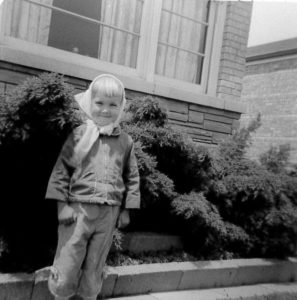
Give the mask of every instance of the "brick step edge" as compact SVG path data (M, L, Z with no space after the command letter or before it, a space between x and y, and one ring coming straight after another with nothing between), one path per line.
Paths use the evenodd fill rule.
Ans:
M129 266L111 267L107 269L106 277L104 281L101 295L104 297L115 297L131 295L183 290L194 289L201 289L259 284L264 283L287 282L293 282L297 281L297 258L289 258L285 260L251 259L241 259L213 261L177 262L158 264L146 264ZM18 274L0 274L0 299L10 300L51 300L53 299L48 290L47 285L47 279L49 275L49 268L44 268L32 274L16 273Z

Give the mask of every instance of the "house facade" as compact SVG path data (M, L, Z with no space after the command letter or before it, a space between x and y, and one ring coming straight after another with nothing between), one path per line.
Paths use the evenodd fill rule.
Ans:
M294 38L248 48L247 57L246 74L243 81L242 101L246 106L246 114L242 114L242 123L246 123L253 118L257 113L261 113L262 124L253 137L253 143L249 151L249 156L255 159L262 153L266 151L272 146L277 146L285 144L291 144L290 161L297 164L297 38Z
M65 75L65 80L73 85L77 91L85 90L92 79L102 73L111 73L119 77L126 86L128 100L139 96L154 95L167 107L170 123L188 133L194 141L214 145L221 139L231 134L233 130L239 126L239 119L244 110L244 106L240 101L245 65L246 48L250 22L252 3L244 1L176 0L86 0L10 0L3 0L0 5L0 89L5 92L28 77L43 72L57 72Z

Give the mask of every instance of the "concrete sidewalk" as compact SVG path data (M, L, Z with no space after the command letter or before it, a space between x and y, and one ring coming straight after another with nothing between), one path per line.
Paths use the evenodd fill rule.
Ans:
M113 298L105 298L105 300L255 300L297 300L297 283L277 283L275 284L263 284L246 286L222 288L218 288L197 290L177 291L158 293L153 293L145 295L140 295L127 297Z

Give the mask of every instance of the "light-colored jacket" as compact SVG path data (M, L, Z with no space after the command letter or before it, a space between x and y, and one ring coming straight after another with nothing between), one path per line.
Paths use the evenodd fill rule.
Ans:
M68 202L93 203L114 205L118 205L128 209L140 207L139 176L136 158L134 152L134 147L132 139L129 135L121 131L119 127L115 128L113 132L110 136L100 135L83 161L78 163L73 155L74 149L86 129L86 125L84 124L75 129L66 141L54 167L49 182L45 198Z

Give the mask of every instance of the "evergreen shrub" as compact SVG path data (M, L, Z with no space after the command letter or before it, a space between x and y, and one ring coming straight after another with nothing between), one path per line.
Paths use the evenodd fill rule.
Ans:
M125 131L131 135L136 144L136 154L138 161L141 179L142 210L135 215L134 224L137 229L146 230L168 231L179 232L183 230L176 221L175 215L171 213L172 207L171 202L181 193L190 192L194 186L201 189L206 187L208 183L207 174L207 170L211 168L210 159L207 149L203 146L198 147L182 132L174 130L168 123L166 111L162 107L157 100L149 96L142 98L133 100L126 113L131 117L126 120L124 127Z
M162 211L160 218L165 224L157 223L163 230L166 224L176 232L180 232L184 236L188 250L194 253L199 257L210 258L255 257L282 257L295 254L297 245L296 182L296 178L282 171L288 163L288 146L281 147L279 152L271 151L263 155L262 164L247 158L246 153L248 148L251 144L251 134L257 130L261 124L260 114L246 127L239 130L219 144L215 151L209 152L206 147L193 144L184 133L172 129L169 125L161 107L157 113L158 103L151 96L133 102L129 110L132 116L126 125L126 130L143 146L142 150L154 158L154 172L163 174L173 183L168 190L173 192L166 198L158 196L154 201L153 209L144 211L148 219L152 218L155 225L158 218L158 212ZM148 208L152 203L152 190L149 185L147 190L141 192L148 196L145 202ZM166 215L167 210L171 210L171 218ZM145 220L142 214L141 223Z
M261 154L260 157L260 161L263 166L268 170L274 173L280 173L285 172L288 162L290 154L290 144L284 144L277 147L275 146L271 146L270 149L269 148L267 152Z
M267 154L262 154L265 159L261 159L264 165L246 158L246 152L251 142L251 134L257 130L261 123L259 116L250 123L248 127L240 129L232 136L220 144L213 158L214 166L216 175L207 197L218 209L223 219L243 229L248 236L245 246L240 248L235 247L232 252L243 257L282 257L296 254L297 229L296 224L297 220L296 207L296 178L286 175L284 166L288 163L287 147L282 148L284 153L276 155L269 150Z
M0 257L0 267L3 271L7 268L11 270L32 269L49 264L55 247L56 209L55 204L50 201L44 201L45 192L50 174L66 136L81 122L73 97L73 88L65 83L62 77L56 74L45 73L37 77L30 78L6 94L1 94L0 119L0 161L1 169L0 174L1 190L0 235L7 246L7 251Z

